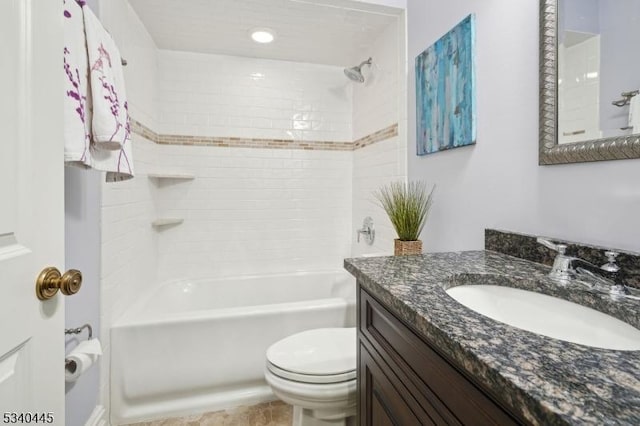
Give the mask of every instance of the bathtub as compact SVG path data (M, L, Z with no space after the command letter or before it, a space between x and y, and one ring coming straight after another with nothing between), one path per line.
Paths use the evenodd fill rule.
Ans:
M263 377L266 349L274 342L296 332L321 327L355 327L355 279L343 271L331 271L199 280L185 280L162 285L146 299L133 306L111 330L111 401L111 422L117 424L223 409L275 399Z

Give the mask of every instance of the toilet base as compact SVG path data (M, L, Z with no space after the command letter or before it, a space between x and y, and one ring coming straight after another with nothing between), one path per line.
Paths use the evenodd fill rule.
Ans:
M293 406L293 419L292 426L355 426L355 407L345 416L344 410L337 410L333 412L330 410L318 410L308 409L298 406Z

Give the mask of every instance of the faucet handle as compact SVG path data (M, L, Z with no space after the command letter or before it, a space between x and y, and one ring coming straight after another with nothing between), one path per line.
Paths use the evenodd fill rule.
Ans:
M619 271L620 269L619 265L616 263L616 259L619 254L618 252L610 251L605 251L604 253L607 258L608 262L600 267L602 268L600 269L606 270L604 271L615 273Z
M538 236L537 241L537 242L552 250L556 251L561 254L564 255L566 250L568 246L564 244L556 244L552 242L549 240L539 237Z

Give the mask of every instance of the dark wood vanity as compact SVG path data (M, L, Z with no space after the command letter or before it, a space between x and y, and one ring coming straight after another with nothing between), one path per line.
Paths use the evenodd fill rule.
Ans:
M358 411L360 425L506 425L528 424L516 415L494 395L490 395L450 360L443 356L432 344L416 334L409 326L399 319L359 285L358 296Z

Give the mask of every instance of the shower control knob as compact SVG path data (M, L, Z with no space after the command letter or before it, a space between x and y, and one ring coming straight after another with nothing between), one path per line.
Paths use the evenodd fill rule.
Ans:
M373 219L370 217L366 217L363 222L362 228L357 230L357 242L360 243L360 235L364 235L365 242L369 245L373 245L375 238L375 231L373 223Z
M39 300L48 300L54 297L59 290L65 295L71 295L75 294L80 290L82 283L82 275L80 271L73 269L68 270L63 275L56 267L47 267L40 273L36 280L36 294Z

